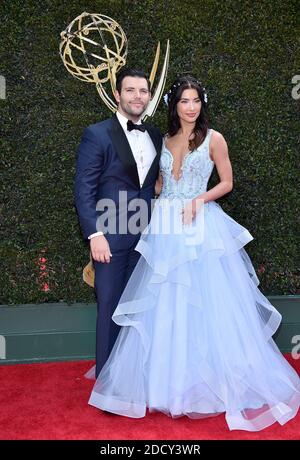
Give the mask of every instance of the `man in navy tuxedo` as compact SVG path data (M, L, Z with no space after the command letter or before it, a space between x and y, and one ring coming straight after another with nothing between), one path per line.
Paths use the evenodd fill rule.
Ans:
M141 117L151 98L149 83L145 74L138 70L127 69L118 74L116 84L116 98L119 108L113 117L85 128L78 151L75 184L75 202L84 238L90 240L90 247L95 267L95 290L98 308L96 338L96 378L98 376L111 351L117 337L120 327L113 322L111 318L129 278L141 254L134 250L143 229L142 221L147 225L150 219L155 190L155 185L158 178L162 139L160 131L150 125L141 122ZM132 217L137 224L133 232L129 223ZM144 202L138 213L136 202ZM104 227L106 220L110 225Z

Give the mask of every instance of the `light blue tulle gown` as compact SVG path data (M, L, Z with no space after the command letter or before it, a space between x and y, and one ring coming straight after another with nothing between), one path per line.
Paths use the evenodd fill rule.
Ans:
M249 232L223 211L219 204L213 201L206 203L190 226L182 226L181 206L205 191L214 166L209 154L209 144L211 133L210 129L203 143L195 150L184 157L181 177L176 179L172 173L173 156L164 143L160 162L163 184L162 192L155 204L150 224L145 229L135 249L142 254L113 314L113 321L122 327L111 353L96 381L88 403L106 411L134 418L145 417L147 407L150 412L159 411L173 417L185 415L191 418L201 418L224 413L229 428L253 431L261 430L277 421L282 425L296 415L300 401L300 378L281 354L272 338L281 321L281 316L258 288L259 282L250 259L243 247L253 239Z

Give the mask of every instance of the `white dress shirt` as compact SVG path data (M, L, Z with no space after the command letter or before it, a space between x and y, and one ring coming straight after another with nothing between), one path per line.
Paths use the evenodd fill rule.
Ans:
M128 119L117 110L116 115L124 131L132 151L137 167L140 184L140 187L142 187L145 179L153 161L156 155L156 151L151 139L147 131L143 132L137 130L127 131L127 123ZM103 232L95 232L87 238L92 239L94 236L103 235ZM141 119L136 123L137 124L141 124Z

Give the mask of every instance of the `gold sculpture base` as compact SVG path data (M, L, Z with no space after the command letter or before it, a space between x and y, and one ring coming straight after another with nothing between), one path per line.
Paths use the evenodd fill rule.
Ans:
M91 254L90 255L90 262L84 267L83 272L83 281L89 285L89 286L94 288L95 282L95 272L93 260Z

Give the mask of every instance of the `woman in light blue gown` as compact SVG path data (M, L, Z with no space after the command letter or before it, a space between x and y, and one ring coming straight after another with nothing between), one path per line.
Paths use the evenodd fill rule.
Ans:
M125 416L138 418L146 416L146 411L160 411L172 417L187 416L191 418L201 418L224 413L229 429L257 431L277 422L283 425L297 414L300 402L300 378L280 352L272 338L281 321L281 316L258 288L259 282L252 264L244 248L253 238L247 229L240 225L222 210L221 206L214 201L232 190L232 171L226 142L221 133L209 128L207 114L207 96L201 83L191 77L179 77L166 95L169 109L168 133L164 140L160 163L160 178L156 186L162 190L155 204L151 219L135 249L142 254L113 314L113 320L122 327L111 353L96 381L88 403L101 409ZM206 187L215 164L221 182L208 191Z

